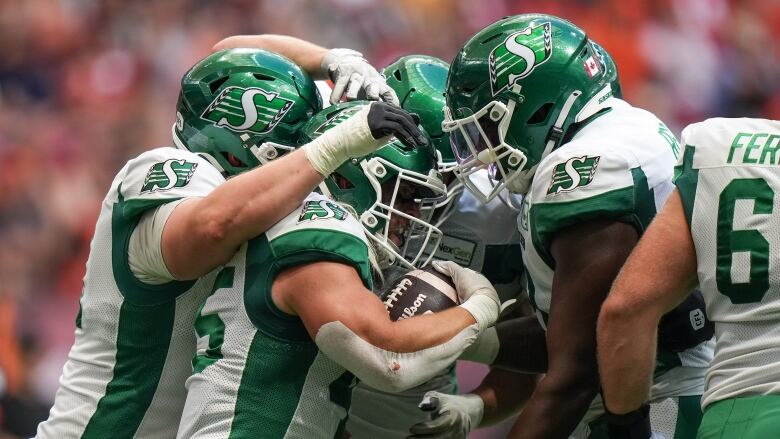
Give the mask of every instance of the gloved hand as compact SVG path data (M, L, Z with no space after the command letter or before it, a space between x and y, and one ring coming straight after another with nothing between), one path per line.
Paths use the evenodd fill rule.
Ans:
M364 107L349 118L302 147L313 168L323 176L329 175L345 161L354 157L359 157L373 152L386 144L390 136L395 136L404 144L411 147L427 146L428 140L417 125L419 119L399 107L383 102L375 102Z
M327 52L323 58L321 65L323 73L329 76L334 83L334 87L329 100L333 104L340 101L343 95L349 100L353 100L359 97L371 100L379 100L380 98L386 102L399 106L400 102L394 90L388 86L379 72L364 59L362 54L351 49L337 48Z
M420 409L431 412L431 420L413 425L410 429L411 434L408 438L453 439L460 439L467 438L469 432L478 426L482 419L484 408L484 403L478 395L471 394L459 395L451 395L433 391L426 393L422 401L419 405Z
M453 261L435 261L431 264L438 271L449 276L455 286L461 306L471 313L478 325L480 332L494 325L500 312L500 300L495 289L487 278L476 271L463 267Z

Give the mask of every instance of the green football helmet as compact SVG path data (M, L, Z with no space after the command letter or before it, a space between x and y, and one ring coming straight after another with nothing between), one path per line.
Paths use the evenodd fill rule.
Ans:
M560 145L572 126L593 116L605 108L607 99L612 96L611 79L606 73L606 66L584 31L564 19L543 14L526 14L506 18L488 26L470 39L460 51L451 65L447 86L444 131L449 133L458 164L455 174L476 196L486 202L498 195L505 188L515 193L526 194L539 162ZM488 191L482 191L468 179L469 174L488 167L494 184Z
M259 49L238 48L215 52L194 65L183 77L177 108L176 122L173 127L173 138L176 146L199 154L209 161L226 176L232 176L266 163L295 148L300 137L300 129L311 116L321 109L322 104L313 81L302 69L288 59L272 52Z
M596 55L600 57L600 61L605 67L605 75L609 81L612 89L612 96L622 99L622 91L618 74L617 65L609 52L594 41L590 40L595 50Z
M446 182L447 174L452 172L457 165L449 140L449 135L443 132L441 127L444 117L446 79L450 65L438 58L424 55L409 55L400 58L382 71L387 83L397 94L403 109L420 117L420 124L430 136L436 155L438 169ZM457 201L464 189L462 183L453 176L445 199L431 203L425 203L422 213L422 218L438 227L453 213Z
M416 254L405 257L400 253L404 243L393 243L391 239L391 223L397 223L399 219L407 224L402 232L405 239L411 230L426 230L426 245L430 242L437 245L443 235L439 229L419 218L419 211L424 201L446 197L446 188L436 167L432 148L410 148L393 139L375 152L366 156L349 160L343 164L320 185L322 192L336 201L350 206L355 210L368 237L381 252L378 259L384 268L395 263L410 268L424 266L433 255L425 255L422 247ZM347 119L369 103L364 101L352 101L331 106L317 113L302 129L303 142L308 142ZM412 212L401 210L413 204Z

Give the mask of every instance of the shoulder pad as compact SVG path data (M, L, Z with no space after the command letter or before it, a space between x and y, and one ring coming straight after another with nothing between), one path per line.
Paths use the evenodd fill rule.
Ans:
M355 266L369 289L371 284L371 266L369 260L369 243L362 227L356 218L346 209L323 195L314 193L309 195L302 205L267 231L266 236L275 257L281 265L288 265L321 261L335 261L348 263Z
M118 191L119 201L122 206L122 213L125 218L132 218L153 207L182 198L193 197L204 197L225 180L216 168L198 155L188 151L167 147L145 152L127 163Z

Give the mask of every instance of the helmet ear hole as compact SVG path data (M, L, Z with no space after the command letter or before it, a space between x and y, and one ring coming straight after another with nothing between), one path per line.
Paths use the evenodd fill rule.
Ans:
M230 153L226 152L222 152L223 157L227 160L230 165L236 167L247 167L247 165L237 157L234 155Z
M219 78L209 84L209 88L211 92L211 93L215 93L217 89L229 79L228 75L223 77Z
M396 69L393 73L393 76L399 81L403 80L402 79L400 69Z
M532 125L544 123L546 122L554 105L554 102L547 102L539 107L539 109L533 113L527 121L527 125Z
M331 174L331 175L333 179L337 186L341 189L350 189L354 188L354 185L346 178L340 174L336 173Z

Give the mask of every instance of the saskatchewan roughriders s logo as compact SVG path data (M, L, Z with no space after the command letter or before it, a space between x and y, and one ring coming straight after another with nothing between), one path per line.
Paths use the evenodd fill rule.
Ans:
M491 89L493 96L514 84L517 80L527 76L539 65L550 59L552 52L552 42L551 23L547 22L533 27L529 27L523 30L509 35L505 41L491 52L489 59Z
M586 186L592 182L595 173L601 156L590 157L586 156L569 158L566 162L557 164L554 169L551 182L546 195L555 195L564 192L568 192L580 187Z
M278 93L266 91L260 88L244 88L232 86L224 89L205 110L201 118L212 122L216 125L240 132L248 131L260 134L268 132L276 126L293 105L293 101L280 97Z
M313 134L320 135L332 128L338 125L359 111L364 107L360 106L356 106L348 108L329 116L326 121L315 130Z
M197 166L197 163L188 162L184 160L174 159L170 159L163 162L157 163L151 167L146 176L143 185L141 189L141 193L169 190L175 187L182 187L188 184Z
M347 211L341 207L334 203L326 200L320 200L316 201L306 201L300 214L298 222L311 221L320 219L333 218L337 220L343 220L347 218Z

